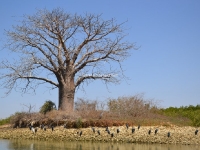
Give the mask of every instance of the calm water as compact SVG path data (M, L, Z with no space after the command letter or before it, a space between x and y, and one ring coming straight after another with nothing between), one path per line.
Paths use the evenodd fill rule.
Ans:
M15 140L0 140L0 150L200 150L200 146L196 145L177 145L157 144L133 144L125 143L127 144L113 143L100 143L94 142L96 143L88 142L57 142L37 141L33 141L25 140L27 141Z

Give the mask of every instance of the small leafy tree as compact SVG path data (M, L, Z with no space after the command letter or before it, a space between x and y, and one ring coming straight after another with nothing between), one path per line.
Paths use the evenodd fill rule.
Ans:
M40 113L46 114L48 112L54 109L56 109L56 107L55 103L50 100L48 101L46 101L40 109Z

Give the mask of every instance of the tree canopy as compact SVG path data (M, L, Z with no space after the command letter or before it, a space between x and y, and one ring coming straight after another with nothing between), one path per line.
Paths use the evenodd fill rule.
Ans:
M103 20L101 15L89 14L87 13L82 15L66 13L63 9L58 8L51 11L45 10L47 9L37 11L36 14L30 16L26 15L19 25L13 26L12 30L7 30L6 33L7 37L8 37L5 50L10 51L17 54L14 60L5 58L0 64L1 74L0 73L1 86L6 89L8 95L13 89L17 89L24 93L37 89L38 86L48 83L51 89L59 88L59 109L66 110L72 110L74 106L74 95L77 88L84 83L88 83L95 80L101 80L106 83L117 83L124 77L122 63L130 54L130 50L134 49L135 47L134 43L128 42L124 39L127 35L123 27L123 23L117 24L115 19Z

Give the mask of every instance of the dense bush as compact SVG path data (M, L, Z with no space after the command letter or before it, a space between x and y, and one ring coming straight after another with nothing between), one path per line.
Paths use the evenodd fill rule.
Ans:
M178 108L176 107L171 107L164 109L161 110L163 114L168 116L175 117L182 117L189 118L191 121L191 125L194 126L200 126L200 105L192 106L191 104L190 106L187 106L183 107L183 106Z
M96 110L97 102L96 101L92 101L81 99L83 98L78 98L78 99L75 103L75 110L78 111L86 111L91 110L92 111Z
M23 112L16 112L15 114L11 115L10 119L10 123L13 124L17 122L19 122L19 119L20 121L23 117L24 119L24 115L25 117L27 113Z
M155 111L157 109L154 102L152 101L150 101L144 100L142 96L140 95L135 95L137 96L125 97L120 97L116 99L109 99L108 104L108 109L110 112L118 114L119 117L125 117L129 116L134 117L139 117L146 116L146 118L153 109Z
M82 126L82 122L81 118L78 118L76 121L76 128L81 128Z
M53 110L57 109L56 108L56 107L55 103L49 100L50 101L46 101L40 109L40 111L39 112L43 114L45 114L50 111Z
M43 118L43 115L41 113L37 113L21 112L16 112L16 113L10 116L10 125L11 123L12 127L16 128L14 127L20 127L20 128L24 127L28 127L26 126L32 123L30 122L37 122Z
M11 123L10 122L10 117L4 119L0 119L0 125L3 125Z
M50 125L48 124L61 125L66 124L67 127L73 127L78 128L92 126L102 126L122 125L128 123L131 125L136 125L140 124L145 125L169 125L173 124L180 125L184 125L200 126L200 105L194 106L191 105L189 106L177 108L176 107L162 108L158 108L157 103L152 100L144 100L141 94L129 97L121 97L114 99L108 99L104 101L94 101L82 99L78 99L75 104L75 109L73 112L69 112L57 110L55 104L51 101L46 101L40 109L40 113L34 112L36 113L24 112L18 112L8 118L0 120L0 125L5 124L9 122L15 127L25 127L30 123L34 122L36 126L41 124Z

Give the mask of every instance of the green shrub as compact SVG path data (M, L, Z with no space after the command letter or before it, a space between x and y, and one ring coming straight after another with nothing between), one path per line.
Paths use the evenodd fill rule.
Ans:
M10 117L4 119L0 119L0 125L3 125L11 123L10 122Z
M40 111L38 112L45 114L50 111L56 109L56 107L55 103L49 100L50 101L46 101L40 109Z
M174 107L170 107L165 109L162 109L163 114L167 116L174 117L183 117L187 118L191 120L191 125L196 126L200 126L200 105L195 106L190 105L188 106L182 107L184 106L182 106L178 108Z
M76 128L82 128L82 122L81 118L78 118L76 122Z

